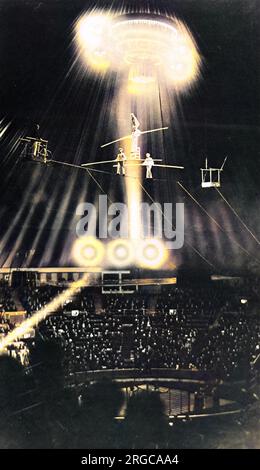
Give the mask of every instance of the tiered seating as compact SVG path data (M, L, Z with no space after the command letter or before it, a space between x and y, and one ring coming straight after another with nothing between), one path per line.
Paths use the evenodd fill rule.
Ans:
M260 327L258 317L253 315L247 304L241 304L240 297L242 293L239 288L213 283L204 287L188 286L165 286L160 295L151 294L155 311L151 314L151 298L146 295L138 293L131 295L104 295L98 298L98 314L95 310L96 297L89 294L89 289L85 288L76 296L68 300L57 312L46 319L39 327L39 332L47 338L54 339L60 343L64 350L64 364L66 373L96 369L134 368L147 369L156 367L177 368L195 368L205 370L215 370L220 377L225 378L237 376L250 367L249 363L260 353ZM39 310L61 292L63 288L48 285L35 288L28 286L20 292L20 298L29 315ZM0 294L2 301L2 309L11 308L12 289L3 282L0 287ZM252 298L256 298L257 292L255 283L249 284L242 291ZM8 329L13 326L7 324Z
M45 337L51 339L58 339L61 343L64 349L65 355L65 367L68 372L72 372L90 369L115 368L119 368L124 366L121 354L122 340L122 325L120 317L115 318L106 315L102 317L82 312L77 316L55 315L50 317L41 325L40 330Z
M4 281L0 281L0 312L7 312L14 311L16 310L16 306L14 301L12 297L12 290L10 286L5 282Z
M108 295L103 297L103 310L100 315L95 314L94 301L86 289L74 300L65 306L59 314L49 317L40 327L40 332L49 338L54 338L62 343L65 353L65 365L67 372L95 369L130 367L145 369L156 367L183 368L194 368L206 370L215 370L222 378L228 378L233 374L242 372L241 359L247 362L256 357L259 351L260 328L257 318L248 316L247 310L240 304L236 291L208 286L205 290L188 287L167 287L162 295L157 298L156 315L147 315L147 297L137 294L132 296ZM77 308L76 317L69 313Z

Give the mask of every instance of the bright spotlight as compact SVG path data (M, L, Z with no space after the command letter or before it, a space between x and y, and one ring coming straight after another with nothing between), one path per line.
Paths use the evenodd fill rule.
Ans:
M134 255L134 249L132 243L129 241L121 239L117 239L110 242L107 247L107 258L109 263L117 267L123 267L131 265L133 263Z
M150 240L145 240L140 243L138 249L138 256L139 264L143 267L154 269L164 266L163 265L166 261L168 257L168 252L164 246L162 241L155 239L148 239Z
M88 267L98 267L102 265L104 259L105 251L104 247L102 242L93 237L81 237L76 240L73 249L73 257L76 263L81 266Z
M147 85L157 82L160 78L179 88L185 87L193 82L198 77L201 61L195 41L188 29L182 22L175 18L152 14L137 13L133 14L121 14L100 12L99 14L93 13L83 15L75 25L75 40L78 53L87 66L91 66L96 70L103 71L107 69L125 74L128 78L129 88L132 92L141 85Z

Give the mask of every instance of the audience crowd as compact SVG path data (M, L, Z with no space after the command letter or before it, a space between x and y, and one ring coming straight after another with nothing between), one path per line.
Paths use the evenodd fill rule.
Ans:
M12 293L10 288L6 282L2 281L0 281L0 313L6 312L15 311L16 310L16 306L14 301L12 297Z

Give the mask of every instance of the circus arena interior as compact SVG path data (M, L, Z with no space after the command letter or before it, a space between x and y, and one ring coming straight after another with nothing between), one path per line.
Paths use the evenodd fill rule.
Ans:
M0 5L0 167L0 449L260 449L260 386L260 224L258 203L260 198L259 111L259 2L255 0L139 0L40 0L1 0Z

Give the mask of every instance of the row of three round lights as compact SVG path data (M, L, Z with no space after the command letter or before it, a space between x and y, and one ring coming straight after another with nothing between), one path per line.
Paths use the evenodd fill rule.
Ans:
M117 268L121 268L129 266L136 265L146 268L155 269L163 266L168 257L168 253L161 241L156 239L142 240L135 241L119 239L113 240L106 244L92 237L83 237L76 240L73 250L73 257L77 264L87 267L107 267L112 266Z

